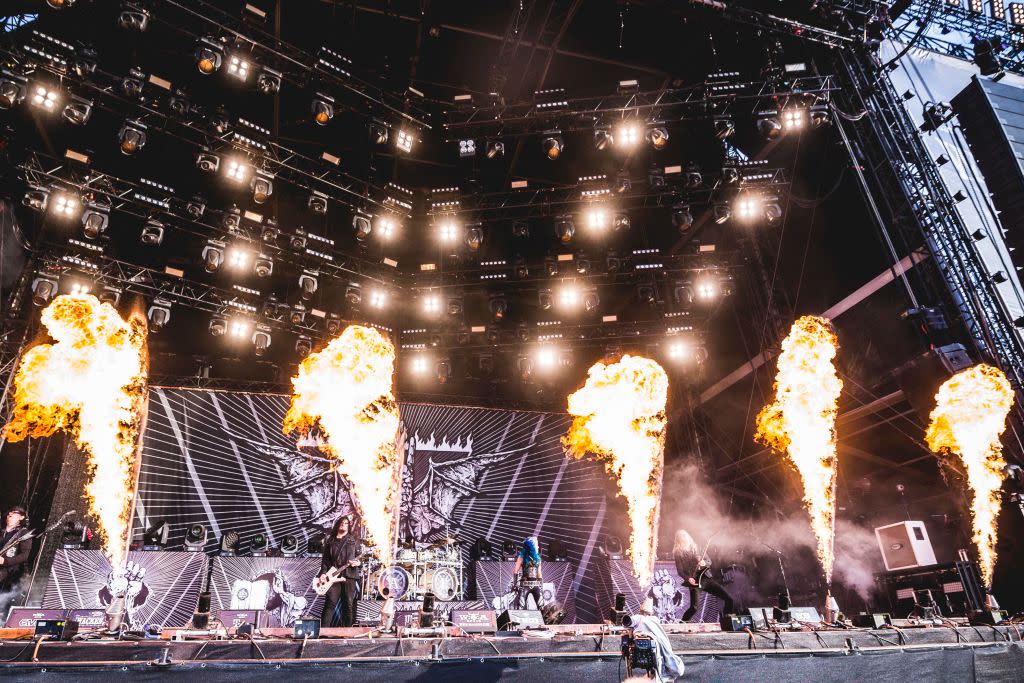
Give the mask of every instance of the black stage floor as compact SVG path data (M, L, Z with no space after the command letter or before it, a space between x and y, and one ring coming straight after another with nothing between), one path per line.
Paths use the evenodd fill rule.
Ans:
M322 680L326 677L392 683L400 681L487 681L510 680L576 682L618 681L624 676L618 654L619 636L557 634L554 638L495 637L429 638L328 638L304 642L281 639L182 641L150 640L137 642L97 641L67 643L43 642L33 663L34 641L5 641L0 644L0 677L88 680L109 680L123 677L186 678L193 680L280 680ZM718 681L892 681L900 679L934 681L1024 681L1024 652L1017 629L1012 626L838 631L741 634L715 632L671 634L672 645L686 664L685 680Z

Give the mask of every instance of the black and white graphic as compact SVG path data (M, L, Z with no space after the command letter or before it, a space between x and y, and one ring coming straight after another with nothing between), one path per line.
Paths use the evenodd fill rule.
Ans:
M213 571L211 577L212 604L214 611L229 610L260 610L264 612L265 624L271 627L289 627L298 619L308 615L319 618L323 599L312 590L312 581L319 571L321 561L319 557L301 558L259 557L217 557L213 560Z
M641 590L632 572L632 562L627 559L601 559L603 594L603 605L613 605L615 593L625 593L628 613L637 613L645 600L651 599L654 613L663 623L682 622L682 616L690 604L689 590L676 572L674 563L670 561L656 561L651 588L645 592ZM699 590L696 612L690 622L717 622L722 604L719 598Z
M510 608L516 608L517 592L510 590L513 574L514 561L486 560L475 562L474 569L476 596L498 613ZM564 622L570 623L576 620L575 595L571 590L577 567L567 562L544 562L541 566L544 581L541 589L542 605L535 605L532 597L528 597L528 605L523 606L524 609L541 609L557 602L565 612Z
M399 444L404 461L402 503L398 530L399 540L420 552L450 536L458 539L463 560L468 560L468 548L481 537L499 548L506 540L518 546L527 535L539 536L542 546L554 539L562 542L574 571L568 584L581 619L592 619L602 610L595 596L592 557L605 529L608 494L615 488L598 464L566 458L559 440L569 425L565 414L401 403ZM354 513L348 482L338 474L314 438L300 439L280 433L289 399L286 395L237 393L155 387L150 389L148 421L144 437L134 533L137 540L145 529L165 521L171 526L169 549L181 548L186 528L197 521L208 528L207 552L215 551L223 534L233 531L240 535L239 553L246 554L254 536L263 535L274 549L287 534L297 536L301 553L311 538L329 528L340 515ZM256 575L235 578L253 581Z
M201 552L130 552L125 567L112 568L104 553L97 550L61 550L57 551L42 602L44 608L78 609L105 608L116 598L124 598L127 623L136 630L147 624L175 627L186 626L193 615L208 567L208 558Z
M439 602L435 603L434 614L441 619L450 620L450 614L452 610L464 610L485 609L486 607L483 601L477 600L459 601ZM357 622L361 624L379 624L382 602L374 600L358 600L356 608ZM396 615L395 624L403 627L416 625L404 622L403 616L417 615L422 605L422 601L395 601L395 608Z

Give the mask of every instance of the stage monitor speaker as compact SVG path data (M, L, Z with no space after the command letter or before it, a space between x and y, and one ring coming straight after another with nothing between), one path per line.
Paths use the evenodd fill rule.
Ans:
M720 626L722 631L732 632L736 632L754 628L753 618L748 614L743 615L731 614L723 614L720 619Z
M304 618L295 621L293 627L293 638L301 640L307 638L313 639L320 637L320 619Z
M542 614L539 610L526 610L512 609L502 612L497 618L497 626L499 630L519 630L533 628L542 628L545 626Z
M880 629L892 625L891 616L887 613L860 613L852 617L852 622L855 627L860 628Z
M887 570L890 571L932 565L936 564L936 558L924 523L919 521L906 521L875 528L876 537Z
M492 633L498 630L496 616L493 610L489 609L453 609L450 614L450 620L454 626L458 627L467 633Z

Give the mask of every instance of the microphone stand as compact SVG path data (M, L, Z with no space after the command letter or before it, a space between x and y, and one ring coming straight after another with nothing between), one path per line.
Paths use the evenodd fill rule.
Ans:
M784 555L781 551L763 542L759 542L764 546L776 554L787 599L789 599L791 605L791 596L784 568L783 559Z

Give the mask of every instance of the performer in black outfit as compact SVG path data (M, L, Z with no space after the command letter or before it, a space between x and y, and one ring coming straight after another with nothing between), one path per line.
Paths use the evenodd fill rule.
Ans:
M0 589L6 590L21 574L32 550L32 538L27 538L15 544L0 556ZM0 549L4 548L13 541L26 532L24 524L27 518L26 510L20 506L16 506L7 512L3 529L0 533Z
M513 586L518 588L516 602L519 609L528 609L527 600L531 595L534 599L534 609L543 609L542 599L543 580L538 540L532 536L525 539L517 557L513 570Z
M725 589L710 574L710 563L700 550L690 534L681 529L676 532L673 554L677 572L684 581L689 591L690 603L688 608L682 616L682 621L689 621L696 612L698 589L703 590L723 600L723 614L732 614L734 609L733 599Z
M320 572L321 577L334 567L344 567L342 574L346 580L332 585L325 596L321 621L322 627L353 626L356 616L355 607L359 586L360 564L358 542L350 533L351 522L348 517L342 516L335 524L330 538L325 541Z

